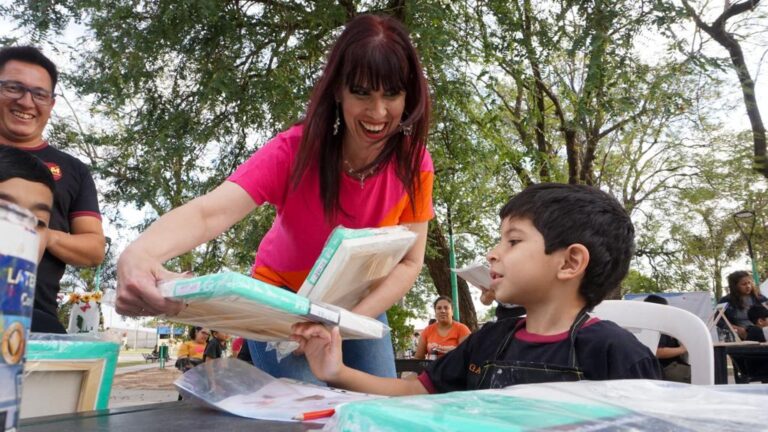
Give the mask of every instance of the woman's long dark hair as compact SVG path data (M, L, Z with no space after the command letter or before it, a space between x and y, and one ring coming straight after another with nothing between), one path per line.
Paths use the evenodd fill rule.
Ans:
M413 205L420 169L426 146L429 125L430 101L428 86L417 54L403 25L394 18L370 15L362 15L351 20L331 50L324 70L311 95L305 120L302 140L291 175L292 187L296 188L313 161L317 161L321 197L326 218L331 219L339 211L345 212L341 207L339 192L342 157L342 142L345 126L342 120L339 134L333 135L333 127L336 117L337 104L336 99L342 88L360 85L374 90L405 91L405 108L402 120L403 128L410 127L411 133L407 137L399 129L386 138L386 144L378 157L360 171L365 170L394 161L397 165L397 176L404 185Z
M744 301L745 296L740 293L738 286L739 281L745 277L751 277L751 273L747 271L735 271L727 276L729 291L729 298L728 302L729 306L738 309L743 309L746 305ZM759 304L757 292L754 288L750 294L754 301L754 304Z

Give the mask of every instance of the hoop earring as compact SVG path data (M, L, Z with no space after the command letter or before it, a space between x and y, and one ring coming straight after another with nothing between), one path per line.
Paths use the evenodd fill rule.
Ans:
M334 136L338 135L340 126L339 103L336 104L335 115L335 121L333 125L333 134Z

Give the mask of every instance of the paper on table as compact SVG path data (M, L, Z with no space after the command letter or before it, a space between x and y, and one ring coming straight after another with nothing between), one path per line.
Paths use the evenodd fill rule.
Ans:
M484 291L489 289L491 282L490 269L487 264L479 263L474 263L459 269L452 269L456 274L474 286Z
M220 358L191 369L176 380L175 384L184 397L202 402L220 410L244 417L258 419L282 421L295 421L294 417L303 413L337 407L341 404L354 401L382 398L377 396L322 387L287 379L277 379L249 364L240 360L228 358ZM321 422L325 419L317 419L312 422Z
M282 379L277 380L250 394L238 394L218 402L214 405L220 409L242 417L281 421L297 421L293 418L302 413L334 408L344 403L376 398L370 395L314 386L303 383L297 383ZM321 422L327 419L313 419L312 422Z

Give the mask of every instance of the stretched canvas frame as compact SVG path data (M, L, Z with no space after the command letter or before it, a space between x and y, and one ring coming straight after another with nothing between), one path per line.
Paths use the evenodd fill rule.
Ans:
M119 344L91 336L75 335L53 335L32 333L27 348L22 389L21 418L25 418L64 413L104 409L108 408L110 394L119 351ZM55 395L58 391L63 399L59 405L54 405ZM43 380L36 379L34 374L46 374Z
M56 360L48 359L28 361L25 365L25 381L28 381L30 376L39 373L47 373L46 379L51 386L57 385L58 380L55 375L65 373L80 372L82 376L77 394L76 412L97 410L97 402L107 362L103 359L65 360ZM36 391L25 386L22 391L22 409L21 414L22 418L44 415L63 410L68 411L72 401L58 401L53 398L39 398L34 394L29 394L28 391ZM38 404L44 404L45 408L38 408Z

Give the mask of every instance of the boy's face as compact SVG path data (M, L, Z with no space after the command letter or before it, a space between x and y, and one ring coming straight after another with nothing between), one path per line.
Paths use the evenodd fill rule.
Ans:
M555 283L560 260L559 253L545 254L545 245L543 237L528 218L506 218L501 225L501 242L488 252L487 258L490 264L492 281L491 288L495 293L496 300L500 302L519 304L524 306L534 304L544 300L551 290Z
M768 327L768 318L761 318L757 320L756 325L761 328Z
M42 183L34 182L18 178L12 178L8 180L0 182L0 199L6 200L30 211L37 217L38 221L36 228L40 239L40 244L38 254L38 261L42 256L47 243L47 233L51 215L51 211L53 200L53 195L49 188Z

